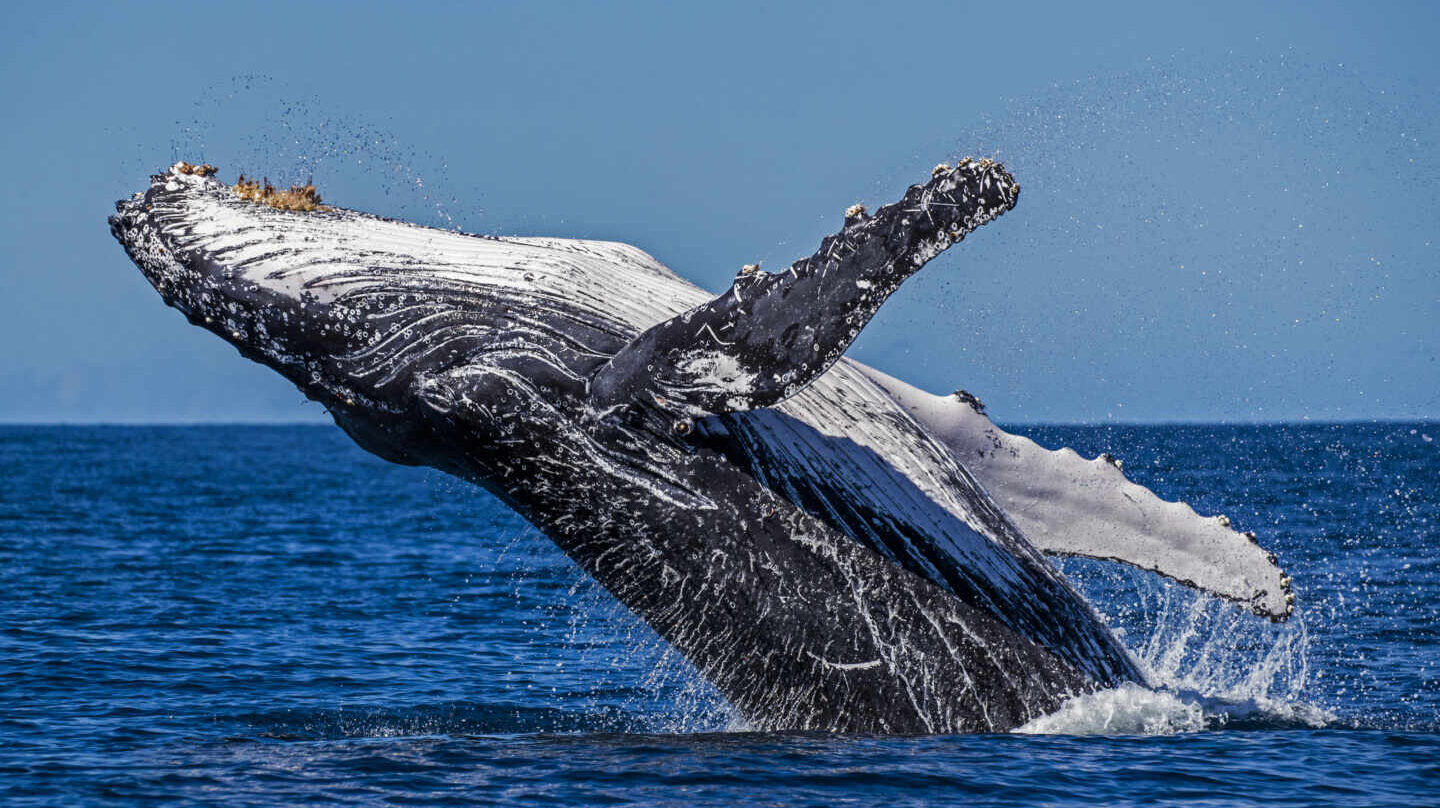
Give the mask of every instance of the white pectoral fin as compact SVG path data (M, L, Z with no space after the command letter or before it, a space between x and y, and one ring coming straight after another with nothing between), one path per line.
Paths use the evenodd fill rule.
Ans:
M1069 448L1051 451L1022 436L1010 435L997 427L975 407L954 396L935 396L867 367L862 370L946 446L982 484L1035 546L1044 552L1121 561L1245 605L1257 613L1281 621L1294 609L1289 580L1270 552L1256 544L1253 534L1235 531L1224 516L1202 517L1186 503L1165 501L1146 488L1126 479L1118 464L1106 455L1088 461Z

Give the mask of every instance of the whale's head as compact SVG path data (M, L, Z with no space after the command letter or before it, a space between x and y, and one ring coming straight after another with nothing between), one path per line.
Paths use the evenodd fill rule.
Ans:
M219 181L212 166L181 163L154 177L147 190L117 204L110 228L163 300L196 324L227 340L244 355L276 369L296 383L308 395L332 408L358 405L363 399L370 407L385 405L383 374L365 374L342 357L359 357L368 349L380 360L385 326L370 320L360 298L344 301L345 273L326 272L327 251L337 248L324 217L338 215L321 204L312 187L281 191L243 179L232 186Z
M148 189L118 203L109 223L114 234L164 301L250 358L274 368L331 411L353 435L358 424L386 421L407 425L436 379L479 364L492 368L528 362L523 374L582 385L585 374L659 316L684 310L697 300L675 292L675 276L640 250L621 244L538 239L497 239L431 229L324 205L311 186L279 190L252 182L221 183L213 167L179 163L152 178Z

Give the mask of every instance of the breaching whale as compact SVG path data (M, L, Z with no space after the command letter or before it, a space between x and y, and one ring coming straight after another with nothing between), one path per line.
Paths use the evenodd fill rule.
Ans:
M1206 518L1126 480L1115 461L1050 450L996 428L970 396L933 396L842 356L888 295L934 256L1014 206L1020 188L1000 164L967 157L871 213L856 204L814 254L775 274L747 265L719 296L698 289L640 250L625 244L548 238L495 238L428 228L320 204L312 188L284 190L220 183L213 167L178 163L117 207L110 229L167 304L295 383L362 447L395 463L432 466L485 487L521 514L690 661L756 728L875 733L1002 732L1053 710L1067 697L1145 677L1100 616L1044 557L1047 552L1124 561L1241 603L1273 620L1288 617L1294 598L1275 558L1221 517Z

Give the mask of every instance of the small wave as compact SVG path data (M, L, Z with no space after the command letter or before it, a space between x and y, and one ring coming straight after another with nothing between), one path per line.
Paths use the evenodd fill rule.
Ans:
M1115 688L1083 695L1068 700L1055 712L1030 721L1014 731L1026 734L1105 735L1170 735L1227 729L1287 729L1320 728L1334 722L1334 715L1310 705L1256 699L1234 701L1163 689L1153 690L1134 683L1127 683Z
M241 727L240 736L289 741L311 741L452 736L509 735L548 733L594 733L633 732L645 729L645 723L620 709L600 707L591 710L579 711L511 704L471 704L459 702L401 708L372 707L328 710L285 710L237 717Z

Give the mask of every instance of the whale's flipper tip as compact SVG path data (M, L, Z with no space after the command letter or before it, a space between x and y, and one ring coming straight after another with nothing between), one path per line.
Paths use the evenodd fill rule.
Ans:
M867 367L862 370L939 440L978 479L1031 543L1043 552L1124 562L1234 602L1258 615L1282 623L1294 613L1295 601L1291 580L1272 553L1259 545L1254 532L1240 532L1225 515L1201 516L1188 503L1163 500L1147 488L1125 478L1123 461L1105 452L1090 460L1069 449L1048 450L1025 437L1006 433L991 422L976 398L963 390L946 397L934 396Z
M682 420L773 406L803 389L836 363L887 298L932 258L1015 206L1020 186L997 161L966 159L954 166L939 164L927 181L910 186L900 199L870 212L860 203L845 209L842 229L824 238L816 252L775 273L760 272L757 264L744 267L728 290L706 303L647 329L607 363L591 380L592 407L597 411L625 407L650 408L659 403L665 417Z

